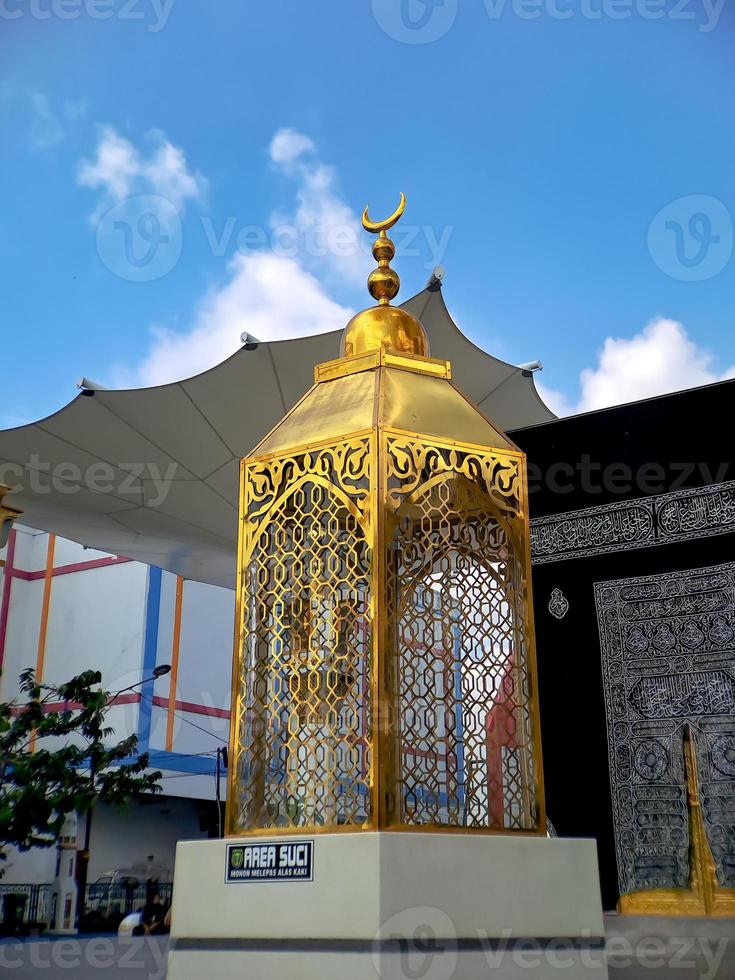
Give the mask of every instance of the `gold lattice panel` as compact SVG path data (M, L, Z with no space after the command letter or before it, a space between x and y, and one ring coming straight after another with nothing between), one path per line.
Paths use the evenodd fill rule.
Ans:
M533 653L525 479L522 453L424 441L396 430L375 428L335 443L245 460L242 469L237 655L233 683L232 755L228 812L228 833L305 830L453 828L480 831L537 831L543 827L543 802L537 784L539 769L537 713L531 691Z
M391 436L386 441L387 484L390 513L387 526L388 563L386 572L388 631L395 641L387 652L386 674L394 705L395 729L392 741L392 785L387 814L389 824L449 826L491 830L535 830L538 823L535 780L533 712L529 684L528 637L531 626L523 521L523 473L519 456L492 451L464 451Z
M234 806L230 808L230 832L274 828L364 825L370 817L369 779L371 760L369 697L371 669L368 605L371 561L366 504L369 482L369 440L363 439L320 450L247 463L243 466L243 524L240 560L240 646L236 690Z

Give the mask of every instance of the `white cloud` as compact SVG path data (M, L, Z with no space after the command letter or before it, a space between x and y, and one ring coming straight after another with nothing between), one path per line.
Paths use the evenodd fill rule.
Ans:
M576 403L563 393L539 383L539 392L550 408L560 415L574 414L707 384L735 376L735 364L722 374L716 370L712 353L698 346L688 335L682 324L671 319L657 318L631 338L606 338L595 367L584 369L580 374L580 395Z
M58 145L67 136L67 128L79 122L85 116L87 109L87 100L64 99L59 112L55 111L47 95L37 92L28 94L31 110L29 137L32 149L43 151ZM11 89L7 88L3 90L8 97L14 94Z
M341 269L342 279L355 260L355 255L319 257L302 248L305 240L299 236L296 254L286 255L268 248L253 252L237 252L229 263L224 280L205 295L188 329L182 333L160 325L152 327L152 343L142 362L131 371L118 372L118 383L129 385L154 385L189 377L222 361L240 347L240 334L245 331L263 342L342 329L354 311L335 300L316 274ZM357 219L337 193L335 172L315 159L316 149L311 139L292 130L278 130L270 144L271 161L296 180L295 203L292 225L297 231L309 232L317 225L357 227ZM99 170L122 185L140 172L139 156L121 150L110 137L103 142L115 151ZM177 160L167 156L165 168L173 183L187 173L183 154ZM96 168L86 173L85 180L101 180ZM191 185L182 177L181 193L190 193Z
M263 252L249 255L237 253L231 261L226 282L208 293L196 314L191 329L183 334L164 328L154 328L151 349L131 380L138 384L154 385L188 377L221 362L240 346L240 334L244 331L264 341L342 329L353 312L329 298L316 278L292 259Z
M280 213L272 215L271 224L273 229L291 227L299 244L302 260L312 266L317 265L322 273L328 271L353 284L363 283L371 266L367 251L363 247L363 238L359 219L338 193L337 171L316 159L316 147L310 138L292 129L280 129L270 143L270 158L283 173L296 181L296 206L292 213Z
M567 395L558 389L553 388L540 381L537 374L534 379L535 386L541 398L548 407L559 417L575 414L576 410L572 405Z
M141 174L144 180L148 181L154 192L162 195L178 208L188 199L195 199L202 196L204 187L201 175L189 173L183 151L164 139L158 147L151 159L143 164Z
M81 160L77 175L77 184L102 192L100 200L92 218L93 224L106 207L119 202L132 194L148 193L162 195L178 210L183 209L187 200L203 199L206 183L200 174L189 171L183 150L170 143L161 132L150 133L148 138L153 147L147 156L129 140L119 135L113 127L101 127L95 158L91 160Z
M51 108L48 97L41 93L31 93L29 96L32 112L30 131L30 138L32 149L41 150L48 149L60 143L64 136L64 130L60 120Z
M78 171L77 184L94 189L101 189L117 202L130 194L134 181L141 171L141 164L138 152L130 141L118 135L112 127L103 127L100 134L95 161L82 161Z
M282 128L276 132L271 141L269 148L271 159L278 164L288 164L307 153L315 152L315 145L312 139L301 133L291 128Z

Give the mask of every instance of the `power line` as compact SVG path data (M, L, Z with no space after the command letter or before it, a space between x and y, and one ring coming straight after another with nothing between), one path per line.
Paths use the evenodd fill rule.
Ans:
M207 772L203 773L180 773L172 775L162 775L161 780L182 778L203 777L208 779L212 777L213 773L211 772ZM224 774L220 774L220 778L224 778Z
M210 731L192 722L188 719L184 717L174 709L172 713L178 716L181 721L216 739L226 745L229 743L224 739ZM140 693L140 697L150 703L155 707L162 707L156 704L154 700L141 692ZM163 709L168 710L172 709Z

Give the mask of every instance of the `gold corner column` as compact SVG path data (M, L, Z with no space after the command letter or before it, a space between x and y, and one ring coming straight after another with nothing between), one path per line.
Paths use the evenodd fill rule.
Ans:
M373 249L379 264L368 285L379 305L354 317L345 330L345 358L316 367L315 385L242 464L236 624L227 827L229 836L383 830L545 833L530 574L528 502L524 454L452 385L449 363L431 358L420 321L389 305L398 288L398 278L389 265L394 249L385 233L406 206L405 198L386 222L362 221L379 236Z

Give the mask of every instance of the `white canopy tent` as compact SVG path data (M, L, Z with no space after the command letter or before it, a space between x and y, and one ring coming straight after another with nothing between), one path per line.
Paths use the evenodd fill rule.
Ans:
M144 389L83 391L59 412L37 422L0 432L0 480L16 491L8 500L23 511L22 522L95 548L155 565L191 579L234 589L237 524L238 463L313 384L313 365L339 356L340 331L308 337L245 346L220 364L190 379ZM454 380L495 423L506 430L555 418L536 392L531 370L508 364L479 349L462 334L447 311L437 280L403 305L424 323L433 356L451 360Z

